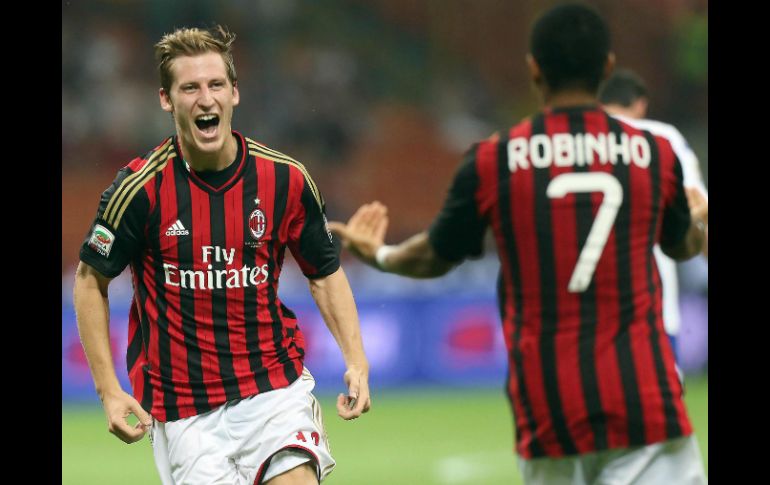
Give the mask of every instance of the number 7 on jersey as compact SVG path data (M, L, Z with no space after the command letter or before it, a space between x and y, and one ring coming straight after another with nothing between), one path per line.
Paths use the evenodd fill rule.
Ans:
M614 176L603 172L594 172L590 173L568 173L559 175L550 182L545 193L550 199L561 198L570 193L580 193L603 192L603 199L569 281L568 290L573 293L577 293L585 291L589 285L623 200L623 188Z

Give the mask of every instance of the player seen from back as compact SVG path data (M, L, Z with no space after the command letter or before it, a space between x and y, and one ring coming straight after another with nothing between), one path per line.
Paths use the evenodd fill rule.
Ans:
M383 244L389 215L379 202L362 205L346 224L329 223L350 251L379 270L416 278L441 277L465 259L480 256L485 232L491 227L501 265L498 281L499 303L509 360L507 391L512 406L520 468L526 484L618 484L705 483L702 461L682 397L672 349L663 329L660 282L652 256L657 242L666 254L681 261L699 253L705 236L697 208L690 211L682 182L682 168L668 140L610 117L598 104L597 89L614 67L607 24L591 8L569 4L552 8L537 20L531 33L527 65L545 103L542 111L468 149L441 210L429 229L393 246Z

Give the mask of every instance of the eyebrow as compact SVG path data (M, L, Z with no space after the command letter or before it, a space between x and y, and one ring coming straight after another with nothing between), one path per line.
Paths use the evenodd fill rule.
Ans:
M200 83L200 81L196 80L192 80L190 81L181 82L179 83L180 87L182 87L201 84ZM228 78L226 77L220 77L222 78L216 77L218 78L213 78L205 82L207 83L218 82L222 82L226 83Z

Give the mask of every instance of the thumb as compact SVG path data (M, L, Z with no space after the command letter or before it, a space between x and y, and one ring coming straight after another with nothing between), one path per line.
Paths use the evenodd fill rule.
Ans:
M359 396L359 383L357 379L350 382L349 386L349 390L348 395L352 398L357 399Z
M333 233L344 239L346 239L348 235L347 225L337 221L328 221L328 229Z
M148 414L135 399L130 408L132 412L139 420L143 425L148 426L152 425L152 419L149 413Z

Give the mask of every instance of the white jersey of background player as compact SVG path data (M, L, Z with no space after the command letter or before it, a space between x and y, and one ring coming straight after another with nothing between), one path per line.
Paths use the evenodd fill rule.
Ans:
M664 137L669 140L675 153L681 164L683 172L683 183L685 187L698 189L707 200L708 195L700 171L698 159L679 130L672 125L658 121L645 119L648 103L647 90L642 80L630 70L616 69L615 73L602 86L600 98L605 110L614 117L637 128L647 130L655 135ZM677 273L675 261L665 256L657 244L654 251L663 289L663 314L665 330L672 340L676 352L676 340L681 324ZM704 247L704 255L707 255L708 243Z

